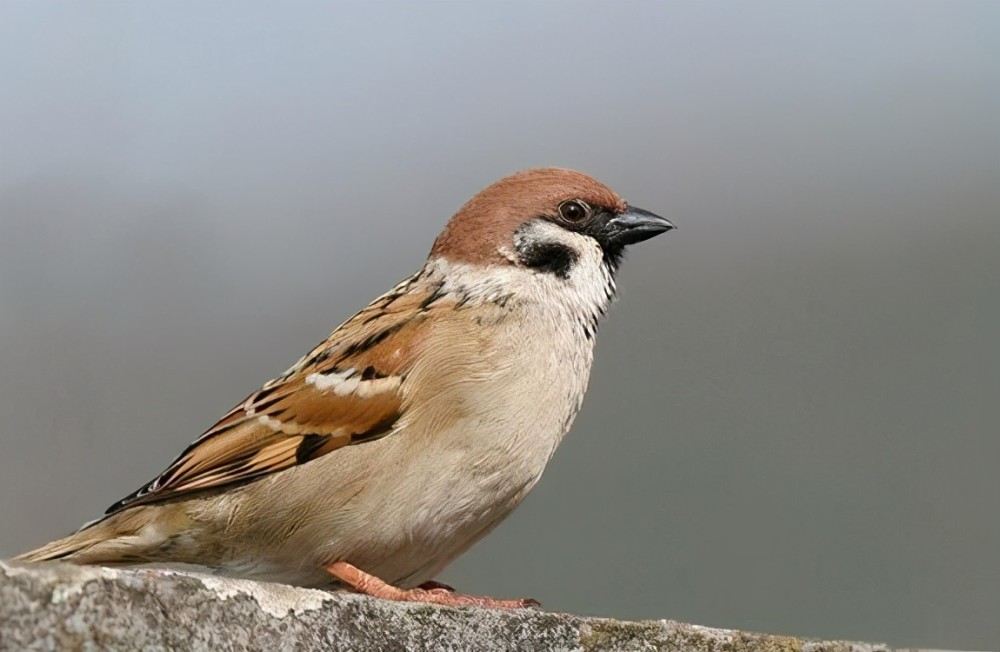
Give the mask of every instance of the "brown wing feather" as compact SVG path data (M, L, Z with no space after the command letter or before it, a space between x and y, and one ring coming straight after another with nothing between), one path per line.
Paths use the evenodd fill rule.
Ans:
M107 510L108 515L129 506L171 499L186 493L241 483L302 464L351 444L374 440L391 432L403 409L401 388L429 322L424 319L429 305L439 300L438 287L428 287L426 292L415 292L405 282L353 317L282 376L271 381L245 399L191 445L157 478Z

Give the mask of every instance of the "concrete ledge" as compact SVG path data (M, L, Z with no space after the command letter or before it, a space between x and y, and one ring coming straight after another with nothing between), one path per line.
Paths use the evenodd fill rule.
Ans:
M823 652L890 652L888 647L878 644L820 641L707 628L669 621L629 622L528 610L513 612L393 603L346 593L336 593L170 570L123 570L49 563L28 565L0 562L0 650L236 650L253 649L292 650L677 650L736 652L745 650Z

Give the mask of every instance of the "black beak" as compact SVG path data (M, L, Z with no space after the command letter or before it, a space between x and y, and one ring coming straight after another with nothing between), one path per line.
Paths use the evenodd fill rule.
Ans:
M626 211L617 214L607 221L601 231L601 240L606 247L619 248L649 239L660 234L676 228L672 223L664 218L639 208L629 207Z

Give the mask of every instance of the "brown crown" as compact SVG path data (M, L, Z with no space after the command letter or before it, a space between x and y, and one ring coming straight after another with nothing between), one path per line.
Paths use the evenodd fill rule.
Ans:
M618 212L625 210L628 205L613 190L586 174L564 168L538 168L519 172L501 179L482 190L466 203L452 218L434 243L430 255L443 257L451 261L481 264L510 262L500 254L500 248L513 248L513 236L517 228L529 220L543 216L555 217L562 202L571 199L583 200L592 206L604 208Z

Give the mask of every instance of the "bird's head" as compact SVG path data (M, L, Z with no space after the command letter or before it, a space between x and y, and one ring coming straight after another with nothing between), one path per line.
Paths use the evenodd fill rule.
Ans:
M434 244L430 255L455 263L518 266L567 278L580 261L594 259L593 253L599 250L602 263L615 271L626 246L645 240L675 228L668 220L630 205L610 188L586 174L562 168L539 168L519 172L495 182L470 199L452 218Z

